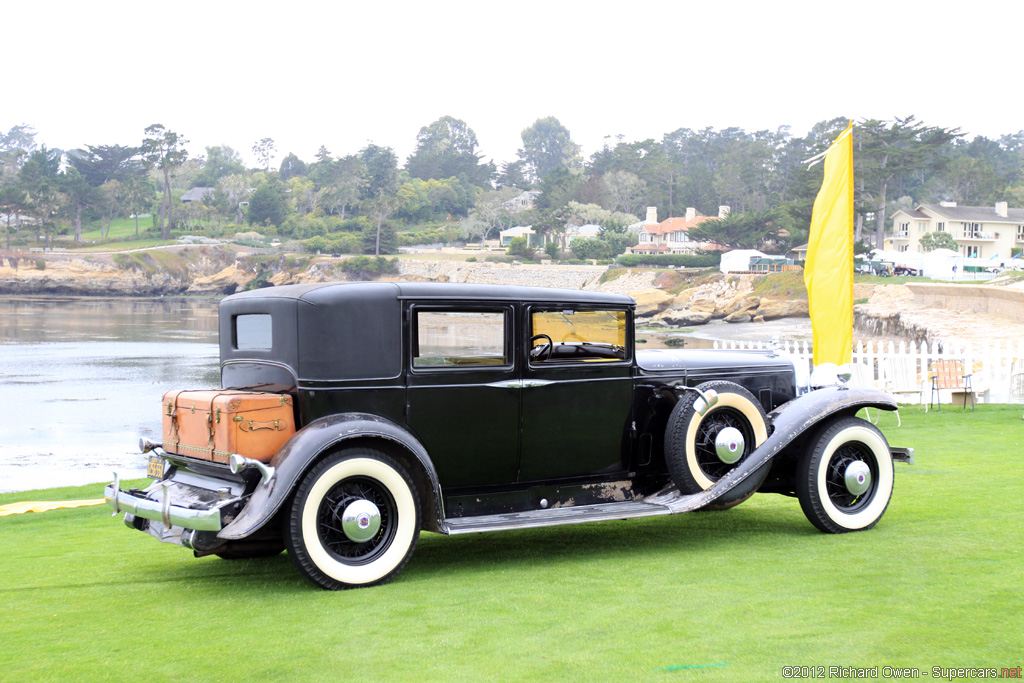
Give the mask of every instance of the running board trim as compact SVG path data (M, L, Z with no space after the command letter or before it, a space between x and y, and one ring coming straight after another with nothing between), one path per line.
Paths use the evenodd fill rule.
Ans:
M672 514L667 506L634 501L621 502L547 509L522 512L480 516L451 518L445 518L445 526L449 535L533 528L621 519L627 519Z

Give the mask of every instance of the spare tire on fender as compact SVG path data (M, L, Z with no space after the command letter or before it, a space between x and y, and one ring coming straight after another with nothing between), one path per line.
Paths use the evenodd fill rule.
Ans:
M674 484L685 494L695 494L707 489L741 463L768 438L767 414L758 401L748 390L733 382L718 380L701 383L695 388L705 394L712 390L717 393L717 401L701 415L697 408L704 405L697 392L688 392L677 402L666 425L664 454L668 470ZM766 464L709 507L730 507L743 501L759 488L768 474L770 463Z

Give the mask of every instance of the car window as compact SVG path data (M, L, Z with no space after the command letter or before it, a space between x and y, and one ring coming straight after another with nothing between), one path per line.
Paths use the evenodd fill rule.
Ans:
M413 351L413 368L446 368L509 365L510 361L505 332L506 316L504 311L417 310L415 316Z
M610 362L626 360L626 335L627 315L625 310L583 310L560 309L556 310L535 310L531 312L530 361L534 364L577 362Z

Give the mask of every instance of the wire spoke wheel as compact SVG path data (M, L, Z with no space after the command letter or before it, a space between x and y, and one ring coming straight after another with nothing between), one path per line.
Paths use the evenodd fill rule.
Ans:
M680 398L668 420L665 433L665 461L673 482L683 494L693 494L708 489L747 459L749 455L767 439L767 417L762 406L752 394L740 385L727 381L717 380L703 383L695 387L699 392L685 392ZM748 475L746 479L713 503L717 509L724 509L744 500L759 488L767 476L769 467L763 467ZM717 400L708 408L700 398L701 394L710 396L713 391Z
M830 534L868 529L874 526L885 512L892 494L894 481L893 463L890 449L882 433L872 424L855 416L832 420L808 441L807 449L798 462L795 483L796 493L806 517L820 530Z
M353 448L331 454L316 464L302 479L297 489L286 520L285 539L290 558L304 575L320 587L333 590L385 583L398 573L411 556L417 542L420 526L420 505L417 491L403 465L392 457L372 448Z

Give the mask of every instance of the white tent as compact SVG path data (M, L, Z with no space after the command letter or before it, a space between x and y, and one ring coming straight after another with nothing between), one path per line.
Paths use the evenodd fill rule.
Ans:
M756 250L732 250L723 254L721 258L720 267L720 272L724 273L735 272L745 272L750 271L752 259L765 258L765 254Z
M938 279L952 279L963 275L964 269L964 256L954 251L947 249L937 249L930 252L924 252L923 275ZM957 268L954 273L953 267Z

